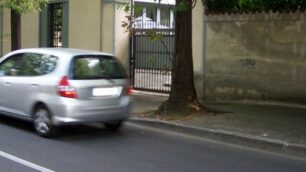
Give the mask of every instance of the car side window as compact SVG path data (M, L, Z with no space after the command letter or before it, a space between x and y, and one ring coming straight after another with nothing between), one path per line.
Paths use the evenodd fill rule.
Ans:
M57 62L58 57L48 55L32 53L27 53L25 54L20 54L10 57L1 64L0 65L0 76L38 76L50 73L55 69Z
M23 54L17 54L10 57L4 61L0 64L0 76L16 76L20 75L21 66L22 58Z
M41 55L37 54L33 54L29 53L30 54L25 54L23 60L23 64L22 69L21 71L22 75L27 76L35 76L40 75L41 71L40 72L41 60Z
M57 60L57 57L52 56L48 55L40 54L29 53L24 55L24 65L22 71L22 75L27 76L37 76L46 74L50 73L55 69Z
M48 74L52 72L53 72L53 71L56 67L58 59L57 57L48 55L43 55L42 57L42 61L40 71L41 69L41 74Z

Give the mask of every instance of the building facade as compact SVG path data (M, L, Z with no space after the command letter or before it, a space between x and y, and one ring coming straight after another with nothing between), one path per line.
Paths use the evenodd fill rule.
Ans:
M128 58L128 35L121 26L122 21L126 20L124 11L117 8L117 1L113 0L91 0L90 3L83 0L50 0L48 6L40 12L38 11L22 15L21 23L22 35L22 48L41 47L63 47L87 49L108 52L114 54L119 57L122 61L127 62ZM2 15L0 21L0 30L2 37L0 47L2 55L10 51L10 9L2 9Z
M157 1L153 0L135 0L133 3L135 7L134 14L135 21L137 29L138 28L143 28L147 29L154 28L173 28L174 26L174 12L175 0L161 0Z

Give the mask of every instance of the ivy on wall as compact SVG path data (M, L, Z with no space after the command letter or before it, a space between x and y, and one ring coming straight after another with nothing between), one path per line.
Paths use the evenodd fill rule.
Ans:
M253 12L260 12L264 11L269 12L267 11L280 12L286 12L305 11L306 9L306 0L202 0L204 5L206 9L206 13L232 13Z

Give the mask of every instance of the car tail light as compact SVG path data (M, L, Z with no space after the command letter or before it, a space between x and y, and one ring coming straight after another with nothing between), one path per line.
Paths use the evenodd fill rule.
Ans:
M129 87L128 88L127 94L130 95L132 94L132 89L133 88Z
M132 88L130 87L125 87L124 90L124 95L131 95L132 93Z
M78 96L77 91L75 87L71 86L68 80L68 77L66 76L64 76L59 83L59 84L57 88L58 94L63 97L72 98L78 98Z

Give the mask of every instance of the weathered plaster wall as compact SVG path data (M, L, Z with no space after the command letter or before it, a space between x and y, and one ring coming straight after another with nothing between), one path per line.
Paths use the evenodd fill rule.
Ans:
M192 12L193 12L192 27L192 35L193 53L194 73L194 79L198 97L200 97L200 98L204 96L204 57L203 59L204 53L203 45L204 41L204 29L203 31L204 25L204 18L203 16L204 12L204 8L202 4L203 3L197 3L195 7Z
M217 16L205 16L205 78L205 101L228 101L261 100L291 102L306 102L306 17L305 13L289 14L277 14L269 13L269 14Z

